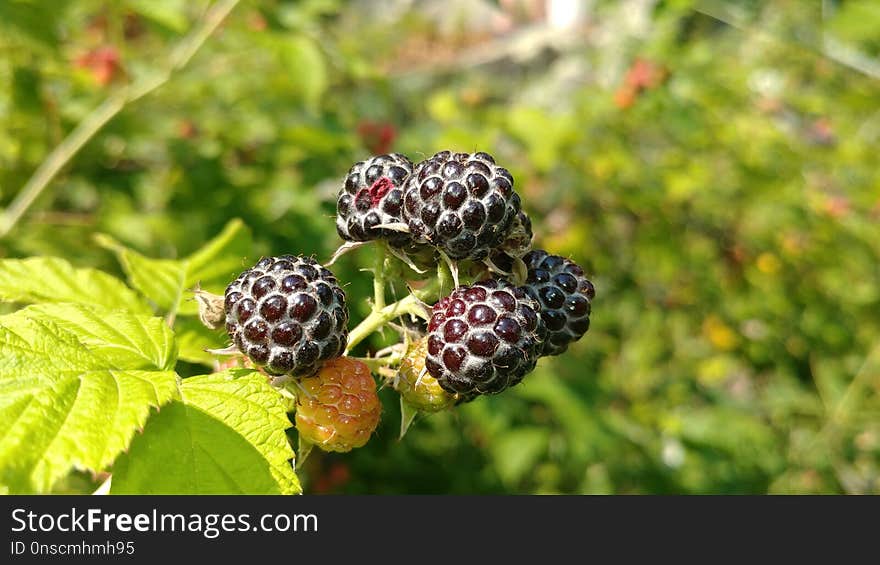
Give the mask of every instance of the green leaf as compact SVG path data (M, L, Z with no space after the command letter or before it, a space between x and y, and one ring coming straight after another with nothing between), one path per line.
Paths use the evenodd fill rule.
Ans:
M221 291L242 269L242 259L251 252L251 233L240 220L233 220L227 224L223 231L199 250L187 257L179 260L157 259L149 258L125 246L106 235L96 235L97 242L102 246L115 252L132 285L158 306L162 311L188 315L197 315L198 307L190 292L197 284L208 290Z
M207 352L206 349L221 349L229 345L229 339L224 330L212 330L206 327L196 318L179 318L175 323L175 333L179 351L179 359L192 363L199 363L211 366L218 357Z
M89 351L102 358L111 366L118 369L173 370L176 359L176 349L173 333L162 318L135 315L130 313L74 304L54 304L50 305L33 305L1 318L3 326L14 331L28 324L33 319L50 322L74 335Z
M85 304L105 307L109 309L119 309L141 314L151 314L151 309L137 294L118 279L104 272L88 268L75 268L63 259L50 257L34 257L25 259L8 259L0 260L0 300L29 303L55 303L64 302Z
M280 55L282 64L288 69L288 76L295 77L294 87L298 90L309 109L315 111L320 105L322 97L328 85L327 70L323 54L315 41L305 36L299 36L289 40L285 40L281 45Z
M127 5L140 15L168 28L173 31L179 33L186 31L189 26L189 22L186 15L186 6L187 2L184 0L127 0Z
M547 429L530 427L514 429L499 436L492 445L492 453L495 463L495 468L503 482L508 486L512 487L519 483L547 449L549 434Z
M134 440L129 451L117 461L113 470L112 493L165 494L191 493L208 494L294 494L302 492L292 464L294 453L284 431L291 426L283 397L269 385L261 374L248 370L232 370L185 379L180 386L181 400L165 407L148 422L143 434Z
M51 2L47 0L36 1L8 0L0 3L0 29L4 36L18 40L30 47L46 51L55 51L59 43L59 35L58 24L64 16L66 9L65 3Z
M48 319L36 319L37 312L17 313L0 318L0 485L11 493L46 492L72 468L96 471L106 468L128 445L135 431L146 423L151 407L160 406L175 396L177 377L173 371L127 369L117 365L85 345L75 333ZM60 316L62 325L79 330L77 323ZM101 341L101 330L89 334L85 340ZM169 349L158 354L159 359L171 359L174 355ZM150 334L151 328L144 326L143 331Z
M777 438L771 427L760 418L746 411L719 406L711 408L690 409L680 414L681 438L691 446L710 450L716 454L724 454L741 467L753 466L771 472L778 469L782 464Z

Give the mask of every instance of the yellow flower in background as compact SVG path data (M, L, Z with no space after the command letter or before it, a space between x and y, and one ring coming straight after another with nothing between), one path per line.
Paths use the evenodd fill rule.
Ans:
M705 386L711 387L716 386L724 382L730 374L732 366L729 358L725 356L716 356L705 360L700 363L697 376L699 382Z
M704 336L718 349L728 351L736 347L739 341L738 335L718 317L714 315L711 315L704 320L702 328Z
M775 254L768 252L764 252L757 258L756 265L760 272L770 275L775 274L781 269L782 265L780 261Z
M803 254L807 244L807 241L804 235L794 232L789 232L779 238L783 253L790 257L798 257Z

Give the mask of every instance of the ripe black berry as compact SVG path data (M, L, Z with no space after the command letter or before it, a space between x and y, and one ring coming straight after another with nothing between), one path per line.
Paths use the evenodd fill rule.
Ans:
M539 305L521 289L503 280L492 279L458 288L434 305L428 327L427 356L424 365L444 390L466 396L498 393L520 382L535 366L544 332L543 325L537 313Z
M415 241L432 244L442 250L453 260L467 259L482 260L488 256L490 250L500 245L508 235L513 221L521 206L520 198L513 189L513 179L509 171L496 165L492 156L482 152L470 154L442 151L416 165L405 187L402 215Z
M588 331L590 323L591 302L595 294L594 286L584 275L583 269L572 261L556 255L550 255L544 250L534 250L525 256L524 260L528 268L528 275L525 288L528 293L541 304L540 315L547 329L547 337L543 344L542 355L558 355L564 352L570 343L578 340Z
M274 375L306 376L315 372L324 361L340 356L346 347L348 315L345 296L333 274L310 258L285 255L278 257L263 258L252 268L245 271L227 287L225 294L226 330L237 348L268 373Z
M402 223L403 187L413 170L413 163L403 155L396 153L377 156L357 163L350 169L337 200L337 214L336 223L338 235L347 241L367 241L381 238L398 247L404 245L411 240L407 233L386 228L376 228L377 225Z

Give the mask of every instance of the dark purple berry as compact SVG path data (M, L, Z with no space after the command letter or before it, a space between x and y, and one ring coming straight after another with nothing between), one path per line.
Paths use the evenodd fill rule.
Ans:
M526 289L528 293L541 302L541 318L549 333L543 345L542 355L558 355L565 351L571 343L580 339L589 330L591 302L595 295L594 285L584 277L584 270L573 262L560 256L552 255L542 250L533 250L523 258L528 270Z
M260 313L263 318L270 322L276 322L280 320L284 314L287 307L287 301L283 296L276 294L265 299L260 307Z
M427 243L443 251L454 260L470 259L481 260L487 257L492 249L504 242L521 207L520 199L513 189L513 179L509 172L497 166L489 155L484 153L465 154L442 151L416 165L404 188L404 205L401 218L408 225L412 238L418 243Z
M383 239L396 247L403 247L411 242L410 235L404 232L377 226L382 225L403 223L402 213L404 206L408 204L404 198L403 189L413 170L413 163L401 153L375 156L355 164L349 172L337 197L337 216L336 221L337 231L342 238L348 241L364 241Z
M545 331L537 313L540 307L538 301L504 281L493 279L458 288L434 305L428 327L429 333L425 367L444 389L452 393L458 393L469 400L480 394L494 394L518 383L535 366Z
M341 355L347 341L348 313L344 294L333 274L310 258L286 255L261 259L258 272L253 269L244 272L227 288L225 297L226 313L226 329L235 346L250 358L253 363L273 375L305 376L314 373L323 361Z

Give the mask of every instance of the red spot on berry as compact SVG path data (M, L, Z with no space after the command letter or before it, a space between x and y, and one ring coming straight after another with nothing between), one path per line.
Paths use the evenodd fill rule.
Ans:
M376 207L384 196L394 187L393 181L386 177L380 177L369 189L368 188L371 200L371 207Z

